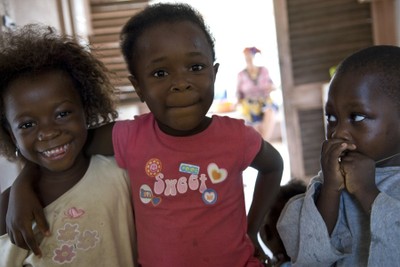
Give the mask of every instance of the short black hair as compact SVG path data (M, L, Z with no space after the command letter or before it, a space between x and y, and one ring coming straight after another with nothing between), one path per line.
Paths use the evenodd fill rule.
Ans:
M388 45L376 45L358 51L345 58L339 65L333 78L339 77L343 74L350 72L356 72L365 75L376 74L379 79L380 86L377 89L391 98L395 103L400 111L400 47Z
M212 59L215 61L214 39L201 14L188 4L176 4L160 3L148 6L143 10L130 18L123 28L120 36L122 53L129 69L130 73L134 75L134 60L136 57L138 52L136 50L137 41L145 31L151 27L164 23L171 23L185 21L191 22L199 27L204 33L212 51Z
M280 199L285 203L291 198L296 195L303 193L306 191L306 184L303 180L299 179L291 179L288 183L282 186L281 187L278 195L278 199Z
M0 154L11 160L15 160L15 146L10 137L7 130L7 121L4 112L3 94L7 90L10 83L21 77L25 77L42 73L49 71L58 70L65 72L72 80L75 88L79 94L82 101L88 126L96 126L114 120L118 114L115 108L114 95L114 88L110 81L109 73L103 63L97 59L88 45L81 44L79 38L60 34L52 27L40 24L29 24L15 30L8 32L3 32L0 38L0 117L1 121L0 134Z
M265 219L266 219L265 223L260 230L260 235L264 243L267 244L272 240L279 240L280 246L285 251L272 251L277 249L277 247L271 249L271 253L284 253L285 259L290 259L285 250L284 245L280 237L276 226L282 211L289 200L293 197L297 195L302 194L306 192L307 186L304 180L292 178L287 184L280 186L279 192L275 200L275 201Z

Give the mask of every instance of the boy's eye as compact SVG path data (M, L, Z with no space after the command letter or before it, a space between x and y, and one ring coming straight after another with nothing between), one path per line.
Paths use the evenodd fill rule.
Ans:
M190 67L190 71L200 71L205 68L204 67L204 66L199 64L195 64L197 65L194 65Z
M60 112L57 114L57 118L62 118L67 116L72 112L66 111L62 111L64 112Z
M331 122L336 122L337 120L337 119L334 115L328 114L326 114L326 116L328 123Z
M168 73L166 71L162 70L158 70L159 71L155 71L153 74L154 77L163 77L168 75Z
M363 121L366 117L365 115L355 114L354 113L351 117L352 120L356 122L358 122Z
M31 121L27 122L25 122L20 124L18 127L18 128L23 129L27 129L35 126L36 124L35 122Z

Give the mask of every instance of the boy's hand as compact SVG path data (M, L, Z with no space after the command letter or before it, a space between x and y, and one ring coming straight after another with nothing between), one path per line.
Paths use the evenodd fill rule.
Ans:
M343 173L345 177L345 187L349 193L354 194L362 190L369 190L367 189L375 187L375 163L373 160L362 154L357 152L349 152L342 160L341 164L341 168Z
M323 143L321 154L321 166L324 179L323 185L316 201L316 205L326 225L329 234L331 234L336 224L338 215L341 191L345 186L345 176L341 167L342 160L344 159L349 152L355 150L356 148L354 144L349 143L342 139L330 138Z
M322 171L324 175L324 186L331 188L335 190L343 189L345 184L344 177L341 167L341 162L348 152L356 149L354 144L347 143L341 139L328 139L323 143L321 155L321 165Z
M363 207L366 212L370 212L372 204L379 192L375 182L375 161L372 159L360 153L356 152L350 152L342 159L341 166L342 172L344 176L345 183L345 187L348 192L356 197Z

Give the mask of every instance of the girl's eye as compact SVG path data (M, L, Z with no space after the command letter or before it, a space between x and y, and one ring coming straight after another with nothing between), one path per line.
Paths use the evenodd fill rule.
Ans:
M27 129L35 126L36 124L35 122L31 121L27 122L25 122L20 124L18 127L18 128L23 129Z
M363 120L367 117L364 115L355 114L351 116L351 119L356 122L364 121Z
M198 64L191 66L190 71L201 71L201 70L205 68L203 67L205 66Z
M66 111L62 111L64 112L60 112L57 114L57 118L62 118L67 116L72 112Z
M168 73L166 71L162 70L158 70L159 71L155 71L153 74L154 77L163 77L168 75Z

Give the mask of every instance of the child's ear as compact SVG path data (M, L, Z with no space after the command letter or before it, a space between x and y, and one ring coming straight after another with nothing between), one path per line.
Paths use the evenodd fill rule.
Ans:
M214 82L216 80L216 76L220 65L221 64L217 63L216 64L215 63L213 67L214 71Z
M214 75L216 75L218 71L220 65L221 64L217 63L216 64L215 63L213 67L214 69Z
M17 144L16 141L16 139L14 135L8 122L9 121L7 121L3 123L3 129L5 129L5 130L9 135L12 141L15 145Z
M9 135L16 148L17 149L18 149L18 145L15 137L11 129L9 124L7 123L5 123L4 126L3 126L6 131Z
M129 79L131 83L134 88L135 91L139 97L139 98L141 102L145 102L141 91L141 88L139 87L137 79L132 75L129 75L128 78Z

